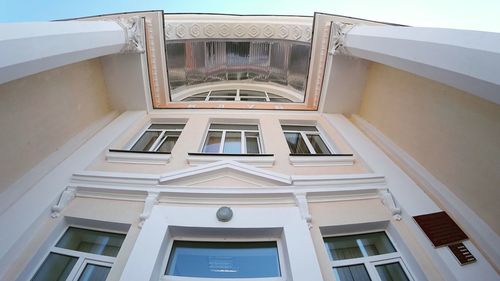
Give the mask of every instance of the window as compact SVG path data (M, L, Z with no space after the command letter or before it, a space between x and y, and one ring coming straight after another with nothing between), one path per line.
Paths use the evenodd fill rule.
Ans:
M261 146L259 134L258 125L223 124L211 124L209 128L205 142L203 146L202 152L207 153L241 154L261 154Z
M74 280L83 281L105 281L124 240L125 234L114 233L84 229L73 227L69 227L57 243L52 247L50 252L31 280L34 281L51 281L55 280L60 281Z
M277 245L276 241L266 242L206 242L174 241L166 270L164 275L173 276L215 278L219 279L228 278L265 278L280 277L281 273L279 257Z
M322 138L316 126L290 125L282 125L282 129L284 133L289 147L292 154L313 154L328 155L333 153L326 143Z
M163 152L170 153L179 137L185 124L153 124L149 126L149 127L135 143L130 149L131 151L154 152Z
M260 102L276 102L289 103L293 101L280 95L262 91L253 90L235 89L229 89L227 90L217 90L207 91L189 96L181 100L184 101L237 101Z
M328 253L336 280L343 281L408 281L412 280L399 254L389 239L385 232L372 233L324 238L324 242Z

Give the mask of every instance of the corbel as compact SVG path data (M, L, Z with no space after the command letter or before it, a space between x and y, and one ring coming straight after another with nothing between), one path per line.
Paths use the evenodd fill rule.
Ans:
M158 204L159 203L158 198L159 200L159 192L148 192L148 194L146 198L145 197L145 202L143 211L139 217L140 221L138 225L139 228L142 228L144 222L148 219L151 214L151 213L153 206Z
M383 204L390 210L392 215L395 220L399 221L402 219L401 214L401 209L397 207L393 197L391 193L390 193L388 189L384 189L379 191L379 197L380 197Z
M70 201L71 201L75 198L76 194L76 187L72 186L68 186L62 193L59 199L58 203L51 208L51 217L54 218L58 218L63 209L68 205Z

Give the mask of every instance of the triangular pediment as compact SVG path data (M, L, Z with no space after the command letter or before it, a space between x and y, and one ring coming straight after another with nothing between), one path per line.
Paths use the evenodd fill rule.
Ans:
M160 185L167 185L199 186L216 187L251 187L274 186L283 186L291 184L291 178L288 176L234 161L230 161L224 160L179 171L174 172L160 177Z

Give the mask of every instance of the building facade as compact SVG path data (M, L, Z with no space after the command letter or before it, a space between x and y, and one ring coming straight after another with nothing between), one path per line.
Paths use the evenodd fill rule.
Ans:
M0 114L2 133L0 220L0 280L291 280L499 280L500 248L497 199L499 194L500 122L499 35L481 32L409 27L318 13L314 17L171 14L150 11L32 24L5 24L0 27L0 48L5 55L0 66Z

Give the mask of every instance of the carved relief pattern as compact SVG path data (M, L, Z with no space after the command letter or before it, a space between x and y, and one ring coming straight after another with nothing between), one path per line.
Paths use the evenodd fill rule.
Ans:
M145 19L146 27L146 38L148 41L148 56L151 58L150 63L150 67L152 83L151 83L154 102L159 104L161 101L158 73L158 66L156 57L157 57L154 41L155 38L154 35L152 23L150 19Z
M319 99L321 92L322 85L324 72L324 66L326 58L326 54L328 50L328 41L330 30L330 23L327 23L323 29L323 33L321 35L321 47L320 54L319 56L320 60L318 65L322 66L318 71L316 83L314 91L314 104L318 104Z
M165 36L166 40L190 39L199 38L267 38L292 40L306 42L310 42L312 37L312 30L310 25L306 24L279 24L257 23L202 23L204 22L192 24L181 22L166 21L165 26Z

